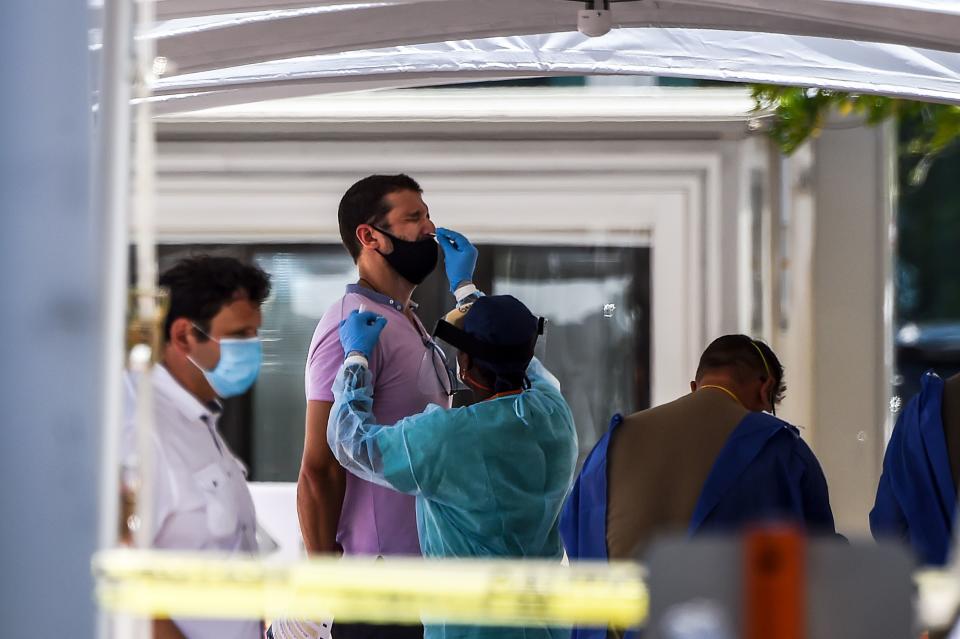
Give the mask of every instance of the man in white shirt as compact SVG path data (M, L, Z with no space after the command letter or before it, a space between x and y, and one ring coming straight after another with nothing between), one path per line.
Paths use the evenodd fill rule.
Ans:
M165 340L161 363L152 370L155 426L151 442L152 472L144 479L153 489L150 516L153 548L248 553L256 552L256 519L243 465L235 458L216 429L221 407L218 399L243 394L255 381L263 357L257 331L262 323L260 307L270 290L269 276L260 269L231 258L206 256L183 260L162 275L159 284L170 292L170 305L164 326ZM155 639L257 639L263 636L260 621L175 619L154 621ZM124 459L136 461L136 426L130 410L123 440Z

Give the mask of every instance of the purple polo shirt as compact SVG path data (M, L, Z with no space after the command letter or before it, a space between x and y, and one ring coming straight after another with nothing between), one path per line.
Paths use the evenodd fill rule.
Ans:
M391 425L405 417L421 412L431 403L444 407L450 407L449 397L443 388L448 385L444 364L433 348L429 334L418 319L415 326L403 313L401 303L360 285L347 285L346 294L325 312L315 331L308 354L305 377L307 401L333 401L332 385L344 358L338 332L339 322L362 304L366 310L377 312L388 320L370 360L370 370L373 377L374 399L373 411L378 424ZM337 535L346 555L377 555L420 554L415 511L415 498L368 482L348 473L346 489Z

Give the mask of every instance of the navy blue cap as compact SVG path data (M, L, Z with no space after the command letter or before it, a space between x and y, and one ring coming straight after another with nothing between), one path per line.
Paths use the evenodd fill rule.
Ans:
M539 334L539 321L522 302L510 295L482 296L473 303L466 315L463 325L463 331L480 342L494 346L523 348L529 346Z
M538 336L543 333L543 320L534 316L524 304L510 295L480 297L474 302L466 314L461 329L443 320L438 321L434 335L459 349L485 362L525 367L532 357Z

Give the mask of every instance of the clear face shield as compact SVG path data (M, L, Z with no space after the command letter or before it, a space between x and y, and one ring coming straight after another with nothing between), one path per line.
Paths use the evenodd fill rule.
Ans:
M545 318L538 318L536 331L533 337L527 343L511 345L500 345L487 343L477 339L453 323L442 319L438 321L433 333L434 338L441 340L455 348L472 356L490 362L501 362L507 364L523 362L524 367L533 355L538 338L544 333ZM457 370L455 375L448 365L447 370L451 372L451 385L456 384L462 389L468 388L461 380L461 374L459 370L459 362L456 362Z
M435 341L427 337L423 337L424 351L418 370L418 388L422 394L428 395L433 394L438 384L446 396L451 397L458 392L469 389L460 379L458 365L454 357L449 357ZM450 365L453 359L453 366Z

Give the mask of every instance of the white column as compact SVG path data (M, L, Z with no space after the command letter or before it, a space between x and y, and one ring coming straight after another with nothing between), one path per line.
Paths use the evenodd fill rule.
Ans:
M835 516L840 530L851 535L868 534L868 518L879 477L887 422L890 418L889 397L892 355L891 303L893 161L892 127L882 128L827 128L813 146L814 156L811 177L815 211L811 273L812 338L811 401L810 441L826 472Z

